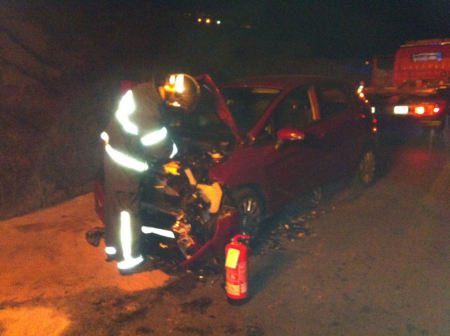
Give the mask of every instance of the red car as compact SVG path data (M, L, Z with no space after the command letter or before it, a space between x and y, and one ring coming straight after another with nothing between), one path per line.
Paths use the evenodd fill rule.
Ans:
M143 245L148 246L148 255L156 255L165 250L179 250L183 267L189 265L210 251L223 254L224 246L233 234L243 231L253 235L257 233L261 219L275 212L303 193L310 191L326 183L349 174L356 174L363 184L370 184L374 179L378 163L377 154L376 125L364 103L359 100L353 87L341 81L317 77L295 76L275 76L244 79L227 83L218 88L207 74L196 77L202 91L197 111L185 115L173 109L167 112L168 129L179 149L178 155L152 175L143 189L142 201ZM95 189L98 213L102 218L103 204L102 186L100 180ZM144 230L145 222L172 233L173 237L151 234L154 230Z

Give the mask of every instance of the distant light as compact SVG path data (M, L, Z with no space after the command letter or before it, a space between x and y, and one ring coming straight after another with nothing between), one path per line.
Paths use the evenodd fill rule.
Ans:
M198 18L197 21L199 23L203 22L202 21L202 18Z
M218 25L222 24L221 23L221 20L217 20L216 23Z
M376 111L376 107L375 106L371 106L371 112L373 115Z
M363 92L364 86L363 84L360 84L357 90L357 93L360 94Z
M433 111L434 113L438 113L440 110L440 108L438 107L434 107Z
M210 24L211 23L211 19L210 18L206 18L205 22L206 24Z
M370 64L369 60L366 60L365 63L365 65L369 65Z

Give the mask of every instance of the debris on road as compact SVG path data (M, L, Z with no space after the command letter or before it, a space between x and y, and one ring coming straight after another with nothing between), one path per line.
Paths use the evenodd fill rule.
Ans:
M182 311L185 313L188 312L200 312L201 314L205 314L209 306L212 304L213 300L209 297L204 296L197 299L187 302L181 304Z

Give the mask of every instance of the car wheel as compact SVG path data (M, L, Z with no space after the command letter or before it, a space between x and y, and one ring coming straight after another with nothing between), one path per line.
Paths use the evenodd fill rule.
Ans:
M265 212L263 197L258 194L257 192L250 188L243 188L236 190L233 194L233 198L241 216L241 231L245 234L249 234L253 239L258 233L260 224L264 216Z
M373 183L375 179L377 170L377 158L376 154L374 150L369 148L364 151L358 164L357 179L360 184L367 186Z

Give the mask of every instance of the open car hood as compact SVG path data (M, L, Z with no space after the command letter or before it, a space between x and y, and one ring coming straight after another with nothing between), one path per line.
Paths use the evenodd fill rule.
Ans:
M231 130L238 143L243 143L244 139L240 133L224 99L220 92L218 87L209 75L204 74L194 77L197 81L206 85L210 89L215 101L215 104L217 109L217 113L220 119L224 121Z

